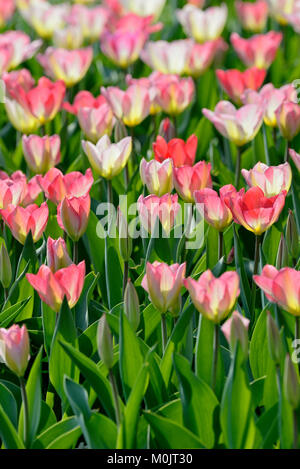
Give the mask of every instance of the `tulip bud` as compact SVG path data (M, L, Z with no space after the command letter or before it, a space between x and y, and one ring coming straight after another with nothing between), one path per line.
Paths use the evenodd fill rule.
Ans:
M159 128L158 134L161 136L168 142L174 138L176 137L176 131L174 125L169 118L166 118L162 120L160 125Z
M221 329L231 347L233 351L238 341L240 344L243 352L246 357L248 353L248 332L249 320L241 315L236 311L234 311L230 318L222 325Z
M11 282L12 276L12 272L10 259L5 245L3 242L0 249L0 281L4 289L8 288Z
M282 267L287 267L289 263L288 249L287 244L285 240L283 235L281 235L281 237L278 250L276 261L276 268L279 269L284 268Z
M267 315L267 330L268 346L270 355L275 364L279 366L282 350L282 343L279 330L277 325L270 313L268 310Z
M125 290L124 299L124 307L125 313L134 331L136 331L139 325L140 319L140 309L138 296L135 288L130 279L129 279Z
M287 221L286 232L286 240L288 249L293 259L297 259L298 258L299 248L299 236L295 219L293 212L290 209Z
M29 356L29 338L26 326L19 327L18 325L13 325L8 329L0 328L0 361L3 361L12 372L16 374L20 378L24 376L28 364Z
M110 328L106 318L106 314L104 313L99 321L97 337L98 352L101 359L105 365L109 370L113 367L113 340Z
M120 141L126 137L128 137L128 133L126 127L122 121L121 120L117 120L114 129L114 138L115 142L119 142Z
M292 362L289 355L287 354L285 362L284 375L284 390L285 396L287 400L293 409L297 409L299 405L300 401L300 388L299 379L293 363Z
M128 262L131 256L132 250L132 240L128 233L128 223L119 207L118 210L118 219L119 241L119 249L121 256L125 262Z

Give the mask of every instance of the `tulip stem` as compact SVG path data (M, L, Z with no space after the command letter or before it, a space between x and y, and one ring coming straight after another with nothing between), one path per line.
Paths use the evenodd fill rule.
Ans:
M289 160L289 142L290 141L286 140L285 151L284 162L288 162Z
M255 240L255 248L254 263L253 276L257 274L258 273L258 269L260 254L261 235L256 235ZM255 309L256 293L256 285L253 279L252 281L252 286L251 305L251 314L254 314Z
M164 354L166 349L167 341L167 329L166 318L166 314L162 314L161 316L161 320L162 338L162 342L163 356Z
M25 446L26 448L28 444L29 426L29 411L27 394L26 390L25 381L23 377L22 377L20 378L19 379L20 383L21 393L23 405L23 423L24 421L23 437Z
M109 371L109 377L111 385L113 396L115 409L116 419L117 426L119 427L121 420L120 408L119 403L119 396L117 386L117 384L111 368Z
M124 295L128 280L129 267L129 263L128 261L124 261L124 265L123 280L123 288L122 290L123 294L123 298L124 296Z
M300 339L300 316L296 316L296 321L295 334L295 338L296 340Z
M279 432L279 436L281 436L281 429L282 409L282 398L281 379L280 367L278 364L276 367L276 378L278 394L278 416ZM281 437L280 439L280 444L281 442Z
M219 324L215 324L214 327L214 335L213 350L213 354L212 373L212 390L215 391L216 382L217 374L218 354L219 350Z
M296 409L293 409L293 449L298 449L298 424L297 413Z
M264 149L266 161L266 163L269 167L270 165L270 161L268 145L266 131L266 127L264 123L263 124L262 128L263 130L263 135ZM276 143L275 146L276 148ZM275 130L276 132L276 129ZM274 137L274 134L273 135Z
M73 262L74 264L78 264L78 241L74 241L73 244Z
M273 140L275 148L277 147L277 128L275 127L273 127ZM266 163L269 165L271 165L268 162Z
M218 242L219 240L218 249L218 255L219 261L223 256L223 232L221 231L219 231L219 238Z
M235 186L238 190L239 186L240 177L241 167L241 163L242 149L241 147L237 147L237 157L236 162L235 179Z
M7 302L8 296L8 289L6 288L4 288L4 298L5 302Z

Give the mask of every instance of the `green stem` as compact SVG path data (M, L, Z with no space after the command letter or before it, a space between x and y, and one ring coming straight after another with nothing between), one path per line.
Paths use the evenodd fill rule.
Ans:
M163 356L164 354L166 349L167 341L167 329L166 318L166 314L162 314L161 317L161 322L162 336L162 340Z
M289 160L289 142L290 141L286 140L285 151L284 162L288 162Z
M223 232L219 231L219 238L218 242L219 240L218 247L218 259L220 260L223 256Z
M273 127L273 140L275 148L277 147L277 128L275 127ZM268 163L267 163L268 165L270 164Z
M296 319L295 330L295 338L296 340L300 339L300 316L296 316L295 321Z
M280 367L278 364L276 367L276 379L278 394L278 412L279 416L278 420L279 430L280 444L281 442L281 429L282 409L282 398L281 379Z
M129 262L128 261L124 261L124 265L123 280L123 286L122 293L123 291L123 296L124 298L125 290L127 285L128 279L129 266Z
M258 269L260 253L260 249L261 237L260 235L256 235L255 240L255 248L254 263L253 276L257 274L258 273ZM254 314L255 309L256 291L256 285L253 279L252 282L252 289L251 308L251 314L255 315Z
M266 126L263 122L262 130L263 128L263 135L264 149L266 161L266 163L269 167L270 163L270 160L268 146L266 131ZM276 129L275 130L276 132ZM275 146L276 148L276 145Z
M74 241L73 244L73 262L74 264L78 264L78 241Z
M25 447L29 446L28 445L29 427L29 411L27 394L26 390L25 381L23 377L19 378L20 383L21 393L23 405L23 419L24 425L23 432L23 436Z
M219 351L219 324L215 324L214 329L214 335L213 350L213 354L212 373L212 381L211 379L212 386L212 390L215 391L215 390L217 375L218 353Z
M117 385L114 375L111 369L109 371L109 377L111 385L113 396L115 409L116 419L117 426L119 427L121 420L121 416L119 402L119 396L118 392Z
M295 408L293 411L293 449L298 449L298 425L297 412Z
M235 186L238 190L239 186L240 177L241 167L241 163L242 149L241 147L237 147L237 156L235 174Z

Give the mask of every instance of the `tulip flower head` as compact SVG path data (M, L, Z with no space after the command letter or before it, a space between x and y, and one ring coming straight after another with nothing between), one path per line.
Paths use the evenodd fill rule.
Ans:
M194 191L194 197L196 204L202 204L204 207L199 207L203 213L203 215L207 223L208 223L212 226L219 231L223 231L231 224L232 220L232 214L230 210L227 206L225 202L225 197L227 197L230 192L235 191L235 188L230 184L220 188L220 195L215 191L210 188L206 188Z
M78 301L83 288L85 275L85 261L81 261L78 265L72 264L53 273L49 267L45 265L41 266L37 274L26 274L26 278L39 295L39 296L43 302L49 305L52 310L58 313L63 302L64 297L66 297L70 308L74 307Z
M169 234L174 224L177 214L180 209L177 193L176 195L166 194L161 197L154 195L150 195L146 197L140 196L137 203L140 221L145 230L153 234L156 226L157 218L158 216L165 233Z
M192 41L190 41L190 46L188 49L187 60L185 68L185 73L193 77L193 78L197 78L203 74L210 66L214 60L217 56L220 44L218 39L214 40L208 41L202 44L195 43Z
M40 137L36 135L26 136L24 135L22 138L22 144L24 156L28 166L35 174L40 173L44 174L51 168L57 165L60 161L60 137L57 135Z
M260 187L263 191L266 197L272 197L278 195L283 191L288 192L290 188L292 180L292 172L289 163L285 163L277 166L268 166L263 163L259 162L250 170L242 169L241 172L245 180L249 187Z
M69 24L74 27L79 28L83 37L84 38L91 42L98 40L103 33L107 25L109 19L111 15L110 11L106 8L102 6L96 6L91 8L87 8L86 6L77 4L72 6L71 10L67 18Z
M222 274L219 278L215 278L210 270L206 270L199 278L198 281L190 277L184 280L184 285L190 293L192 301L197 310L205 317L217 324L218 324L230 314L240 293L239 286L239 277L237 273L233 271Z
M211 164L204 161L201 161L193 166L182 166L178 168L174 168L173 177L174 186L177 192L184 201L190 203L194 203L194 192L201 189L208 188L212 188L212 181L210 172L211 170Z
M6 23L12 16L14 12L15 8L15 0L0 0L0 27L2 28Z
M271 65L275 58L278 49L282 40L282 33L271 31L265 34L258 34L253 36L248 39L241 38L237 33L232 33L231 38L231 42L235 50L239 57L246 66L267 69Z
M254 3L241 1L236 1L235 5L238 17L244 29L253 33L259 33L263 31L266 25L268 17L268 5L265 0L258 0Z
M29 354L29 338L26 326L24 324L21 328L19 325L15 324L8 329L0 328L0 358L12 372L16 374L20 379L24 376L28 363L30 357Z
M55 31L63 28L65 24L65 20L70 8L67 3L63 3L60 5L52 5L46 1L35 1L30 3L24 8L20 8L20 11L25 20L31 25L39 36L44 39L51 39Z
M147 292L150 300L157 309L163 314L169 312L176 317L180 313L181 299L180 292L183 285L183 280L185 275L186 265L185 263L181 264L174 264L170 266L156 261L152 264L148 262L146 266L146 274L143 279L142 286Z
M57 220L59 225L67 234L75 243L82 237L85 232L87 228L89 218L90 210L90 204L91 202L89 194L85 196L81 197L66 196L58 206L57 211Z
M104 135L95 145L90 142L82 141L82 145L84 152L85 152L94 171L102 177L110 180L119 174L123 170L127 163L132 150L132 137L126 137L119 142L114 144L112 144L108 136Z
M203 113L215 126L220 133L238 146L242 146L255 138L263 122L263 110L260 105L251 104L243 106L237 110L234 105L227 101L220 101L213 111L207 109L203 109Z
M289 150L289 154L296 166L299 172L300 172L300 154L295 151L296 150L290 149Z
M167 114L172 116L176 116L180 114L190 105L193 100L195 92L195 86L192 77L180 79L177 75L166 75L157 85L157 92L156 101L163 111Z
M148 41L141 53L141 59L154 70L164 74L170 74L181 75L185 73L190 54L190 50L192 45L191 41L187 40L177 40L170 42L161 40L157 41Z
M278 126L282 135L286 140L291 141L300 131L300 107L297 103L284 101L275 112L276 117Z
M123 68L126 68L137 60L143 48L147 38L147 34L142 30L135 31L117 31L113 33L107 32L102 35L101 40L101 46L102 52L116 64Z
M167 142L162 136L158 136L156 140L153 144L154 156L157 161L162 162L167 159L172 159L175 167L186 166L184 165L193 166L196 156L197 149L198 139L196 135L192 134L185 143L184 140L178 138L174 138Z
M300 316L300 272L289 267L285 267L278 271L276 268L271 265L264 265L261 275L254 275L253 279L258 286L262 289L269 301L277 304L286 311L295 316Z
M164 160L161 164L155 160L147 161L143 158L140 164L140 174L143 184L146 185L148 190L150 194L154 194L159 197L167 193L172 192L173 188L173 163L171 159Z
M241 98L245 91L246 90L251 89L256 91L260 88L266 76L266 71L255 67L247 69L244 73L234 69L225 71L223 70L217 70L216 73L218 80L220 84L224 90L233 101L238 104L241 104Z
M65 240L63 238L59 238L55 240L49 237L47 241L47 264L53 273L63 268L67 267L73 263L68 253Z
M42 41L38 40L31 42L30 37L26 34L21 31L8 31L0 35L0 49L5 46L9 46L12 48L12 52L7 68L9 71L15 68L23 62L31 58L38 50L42 46Z
M293 12L294 6L296 2L294 1L296 0L266 0L268 4L270 15L277 21L282 25L287 25L288 21L288 16L292 14Z
M143 17L146 16L152 16L154 19L159 17L164 7L166 0L152 0L151 2L147 2L143 0L120 0L120 3L126 12L131 12Z
M10 204L17 205L21 202L22 197L24 188L24 181L19 180L15 181L7 176L8 177L0 180L0 209L6 209Z

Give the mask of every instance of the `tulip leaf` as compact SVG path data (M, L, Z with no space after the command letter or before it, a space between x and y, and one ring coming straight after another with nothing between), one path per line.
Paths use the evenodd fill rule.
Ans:
M81 434L81 430L78 424L76 417L72 416L73 417L68 417L61 421L56 423L46 430L37 436L32 447L34 449L68 449L74 446L79 438Z
M234 235L234 246L235 256L236 270L239 275L240 279L240 291L242 303L245 310L246 316L249 318L254 316L254 311L250 313L251 295L249 284L245 269L245 266L242 254L242 250L239 238L236 227L235 226L233 231Z
M83 289L80 297L75 307L75 317L76 325L82 332L87 328L89 324L88 305L88 301L91 294L92 293L98 278L99 274L96 275L91 271L85 278Z
M31 298L27 298L27 299L22 300L16 304L13 305L8 307L0 313L0 327L7 328L16 318L22 310L27 304L30 299Z
M218 239L219 239L218 235L218 231L211 226L210 226L208 230L206 241L206 268L212 270L218 262Z
M190 365L186 358L183 357L176 353L173 358L175 370L179 381L179 390L181 398L183 410L183 420L186 428L187 428L197 435L207 448L213 448L215 438L213 424L213 420L214 412L218 404L218 401L215 395L209 386L202 380L196 376L194 374L191 370Z
M7 416L15 428L17 428L17 404L15 398L13 394L4 384L0 382L0 400L1 404L5 410Z
M8 417L0 402L0 437L6 449L25 449L24 445L17 432L13 424Z

